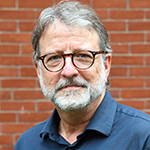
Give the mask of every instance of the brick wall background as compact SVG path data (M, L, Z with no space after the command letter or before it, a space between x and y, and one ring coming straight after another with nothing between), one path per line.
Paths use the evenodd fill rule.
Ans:
M44 98L39 86L35 71L32 64L32 49L30 41L31 32L42 9L49 6L58 1L59 0L0 0L0 150L12 150L15 143L20 134L34 125L48 118L51 114L54 106ZM136 108L150 114L150 0L79 0L93 7L102 19L102 21L108 31L113 52L113 57L111 73L111 85L109 89L113 97L119 102Z

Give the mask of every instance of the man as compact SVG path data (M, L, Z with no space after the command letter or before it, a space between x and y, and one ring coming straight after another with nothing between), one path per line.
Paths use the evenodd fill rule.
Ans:
M117 103L111 96L107 88L109 84L109 75L111 64L111 50L106 30L96 13L90 8L77 2L70 2L62 2L51 8L46 8L41 14L32 34L32 43L34 50L34 61L37 73L43 93L56 107L51 117L47 120L26 131L19 139L16 144L14 150L94 150L150 150L150 118L147 114L126 106Z

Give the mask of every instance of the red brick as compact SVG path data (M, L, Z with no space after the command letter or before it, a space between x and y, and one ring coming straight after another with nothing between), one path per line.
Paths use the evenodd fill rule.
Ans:
M0 45L0 54L18 54L19 52L19 46L17 45Z
M127 68L119 67L112 67L111 70L110 74L112 77L115 76L126 76L127 74Z
M105 26L107 31L125 31L126 24L124 23L126 22L116 22L112 21L114 22L110 21L112 22L103 22L104 26Z
M31 22L20 22L19 27L20 27L20 31L32 31L34 29L35 23Z
M37 77L36 71L35 68L21 68L21 76L26 77Z
M90 0L80 0L78 1L84 4L90 5ZM55 3L57 3L63 0L55 0Z
M37 10L36 13L36 19L38 19L42 11L43 10Z
M22 33L14 34L10 33L12 34L7 33L9 34L2 34L1 37L1 41L4 42L23 42L27 43L31 42L31 34L29 33L20 34Z
M18 75L18 69L16 68L0 68L0 77L17 77Z
M105 10L99 10L97 9L95 10L97 14L98 14L101 19L107 19L108 17L108 12Z
M37 83L36 88L41 88L38 77L37 79Z
M144 80L141 78L111 78L110 82L111 80L111 87L119 87L117 88L124 87L143 87L144 83Z
M23 110L21 111L28 110L35 110L35 102L1 102L1 110L9 110L7 111L12 110Z
M0 145L8 144L12 144L13 142L12 136L6 135L0 135Z
M14 147L12 146L3 146L2 150L13 150Z
M53 2L53 0L44 0L44 2L40 0L32 0L32 2L29 0L23 1L25 0L19 0L19 7L22 8L43 8L52 6Z
M146 114L150 115L150 111L148 110L144 110L143 112L148 113Z
M120 96L120 92L118 90L114 90L110 89L109 91L111 94L113 98L119 98Z
M150 34L147 34L147 41L150 42Z
M115 33L111 33L113 34L110 34L110 41L113 42L143 42L144 40L144 34L142 33L117 33L119 34Z
M129 49L128 51L128 45L124 45L123 44L119 45L111 45L111 49L113 50L113 54L116 53L120 53L118 54L122 53L120 54L124 53L128 53Z
M17 133L19 134L15 135L14 139L15 137L15 144L19 138L22 134L23 133Z
M122 95L121 93L122 97L123 98L149 98L150 96L150 90L142 89L131 89L127 90L122 90Z
M19 121L22 122L39 122L40 120L40 122L45 120L49 118L51 114L49 113L51 112L47 113L42 112L40 113L27 113L19 114Z
M150 67L130 67L130 76L150 76Z
M16 1L14 0L10 0L4 1L6 0L0 0L0 7L15 7L16 5Z
M0 64L5 65L32 65L32 57L26 56L2 56L0 59Z
M148 0L130 0L129 3L129 7L134 8L149 8L150 6L150 1Z
M16 114L12 113L1 113L0 116L0 122L15 122L16 120Z
M149 109L150 109L150 100L146 101L146 108Z
M123 10L118 11L120 10L114 10L110 12L110 18L113 19L142 19L144 15L144 12L142 11L137 11Z
M29 79L3 79L1 82L2 89L3 88L34 88L35 86L35 80Z
M138 44L134 45L131 45L131 52L134 53L138 53L143 54L148 53L149 55L150 51L150 44L144 44L138 45L140 44L136 45Z
M93 7L96 8L125 8L126 6L126 0L110 0L112 1L108 0L102 1L97 0L93 0Z
M150 79L146 79L146 87L150 87Z
M16 23L14 22L0 22L0 30L3 31L16 31Z
M27 90L23 91L15 91L14 94L14 99L18 100L25 99L43 99L44 98L43 94L41 90L39 91L30 91Z
M131 107L138 109L144 109L145 105L144 101L119 101L119 103L130 106Z
M150 62L150 56L146 56L146 64L148 64L149 66Z
M142 65L143 63L143 57L139 56L113 56L112 63L114 65Z
M81 3L85 4L90 5L90 0L80 0ZM56 2L58 1L56 0L55 0ZM60 1L61 0L59 0L59 1Z
M146 14L146 18L148 18L149 20L150 16L150 11L147 11Z
M144 31L148 30L149 32L150 28L150 21L145 22L141 22L137 21L139 22L130 22L129 25L129 30L134 31Z
M35 17L35 12L34 11L24 10L0 10L0 19L34 19Z
M29 54L33 55L33 49L31 45L22 45L22 54Z
M47 100L47 102L38 102L38 110L53 110L55 107L51 102Z
M0 90L0 100L7 100L11 99L11 92L9 91Z
M2 127L2 133L21 133L34 126L36 124L31 123L25 124L26 123L22 124L14 124L8 123L10 124L3 124Z

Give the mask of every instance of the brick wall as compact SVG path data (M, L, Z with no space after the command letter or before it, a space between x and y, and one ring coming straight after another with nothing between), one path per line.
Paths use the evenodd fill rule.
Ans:
M54 2L58 2L58 0L0 0L0 150L12 150L15 143L20 134L34 125L48 118L51 114L54 106L45 99L41 92L36 74L32 64L32 49L30 41L31 32L42 9L53 4ZM108 31L113 52L113 57L111 73L111 82L110 91L112 95L118 102L137 108L150 114L150 0L83 0L81 1L87 4L93 6L101 18Z

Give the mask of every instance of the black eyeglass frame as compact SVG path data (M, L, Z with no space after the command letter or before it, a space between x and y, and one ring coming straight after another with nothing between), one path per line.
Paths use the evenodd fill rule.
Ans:
M47 70L51 72L58 72L64 68L65 64L65 58L67 57L71 57L72 63L76 68L80 70L84 70L88 69L93 65L95 60L95 56L98 54L106 54L109 52L105 51L96 51L84 50L81 50L77 51L73 53L69 53L65 54L57 52L48 53L44 55L39 57L37 55L36 60L41 60L43 65L45 68ZM44 62L44 58L48 55L50 55L51 54L58 54L62 56L64 60L64 64L59 70L55 71L53 71L47 68ZM80 52L90 52L93 56L93 60L91 64L91 65L86 68L81 68L75 65L74 61L73 60L74 55L77 53L79 53Z

